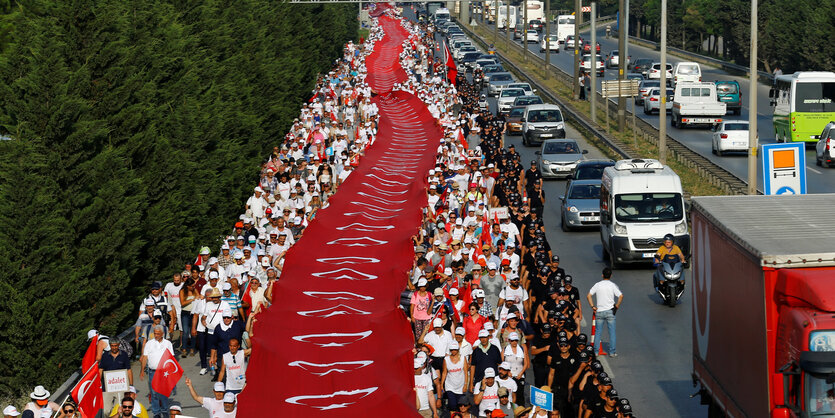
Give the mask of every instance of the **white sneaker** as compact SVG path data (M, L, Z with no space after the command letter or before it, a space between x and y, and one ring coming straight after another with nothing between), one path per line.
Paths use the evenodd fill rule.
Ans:
M199 373L201 375L205 375L207 373L207 369L206 368L202 368Z

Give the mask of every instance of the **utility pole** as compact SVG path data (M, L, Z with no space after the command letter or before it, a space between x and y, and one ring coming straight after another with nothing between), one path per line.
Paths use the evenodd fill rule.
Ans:
M624 11L626 6L626 0L619 0L619 9L618 34L619 38L618 47L619 52L618 73L618 79L622 88L622 84L625 79L626 70L628 66L627 62L627 57L624 53L626 49L627 39L628 34L625 32L624 21L625 15ZM627 104L626 97L619 95L618 102L618 109L617 113L618 121L618 127L621 132L625 132L626 122L626 117L625 113Z
M597 99L596 95L597 77L597 66L596 37L596 1L591 1L591 43L590 47L591 59L590 65L591 81L590 91L591 97L591 118L593 123L597 123L596 118L596 113Z
M459 22L465 25L469 25L470 21L470 13L469 6L470 8L469 0L461 0L459 3Z
M758 45L758 0L752 0L751 13L750 65L749 72L750 79L749 84L750 88L749 97L749 143L748 166L748 195L757 195L757 164L758 142L757 115L757 67Z
M629 56L628 52L629 46L629 30L630 0L625 0L625 7L621 14L622 16L625 15L621 20L620 25L623 25L624 35L626 37L626 41L624 47L620 52L623 57L628 60ZM628 62L627 60L627 73L628 71ZM622 30L619 26L618 31Z
M579 53L579 44L580 24L582 20L582 0L575 0L575 14L574 37L573 63L574 65L574 100L579 100L581 87L579 80L580 76Z
M494 0L493 4L494 26L494 41L493 43L494 45L498 43L498 11L499 7L498 4L498 0Z
M667 96L666 92L667 80L667 73L666 69L667 61L666 51L667 45L667 0L661 0L661 21L660 66L661 80L663 80L660 84L661 92L660 96L659 117L659 160L662 164L666 164L667 151L666 140L667 138L666 129L666 106Z
M528 9L527 0L521 0L524 7L524 12L523 33L522 38L523 42L522 43L523 48L522 54L523 52L523 60L527 63L528 40L527 36L528 24Z
M551 59L550 54L550 16L549 18L550 7L549 6L550 0L544 0L545 18L545 31L544 29L545 37L545 66L544 71L545 75L545 79L548 79L550 75L550 63Z
M505 46L509 51L510 33L510 29L509 25L510 21L509 16L510 18L510 6L508 2L505 6L505 25L506 33L505 42Z

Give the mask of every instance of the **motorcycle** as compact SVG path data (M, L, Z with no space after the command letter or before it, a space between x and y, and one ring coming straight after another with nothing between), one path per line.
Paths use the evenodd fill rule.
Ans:
M680 260L673 261L663 261L656 264L657 268L653 276L654 287L656 292L660 295L664 302L670 307L675 307L685 289L684 266Z

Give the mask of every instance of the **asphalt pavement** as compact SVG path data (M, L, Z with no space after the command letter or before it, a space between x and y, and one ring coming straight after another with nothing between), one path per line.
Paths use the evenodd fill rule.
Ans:
M747 154L741 153L726 155L720 157L712 154L711 147L712 132L706 128L688 128L676 129L667 122L667 134L744 180L747 180ZM828 193L835 190L835 171L815 166L815 153L813 145L806 146L807 188L809 193ZM760 145L776 143L772 119L772 108L769 104L768 93L771 86L757 82L757 122ZM739 116L728 114L725 120L741 120L748 121L750 85L748 78L729 74L719 68L700 63L703 81L730 80L739 82L743 96L743 107ZM573 51L561 49L559 53L551 52L551 62L564 71L573 74ZM660 52L655 50L632 43L628 48L628 52L632 59L647 58L660 62ZM598 25L597 41L601 46L601 55L606 56L610 51L618 49L617 37L605 38L605 25ZM639 105L637 116L658 128L660 120L658 115L645 115ZM598 91L600 91L600 82L604 80L613 80L617 78L617 68L605 69L604 77L598 77ZM539 52L539 44L529 43L528 48L531 53L544 59L545 54ZM667 53L667 61L673 65L686 60ZM758 186L762 191L762 162L758 160ZM587 29L580 34L585 39L590 41L590 30ZM499 32L498 46L504 43L505 33ZM485 25L492 30L492 26L478 21L478 25ZM551 32L556 33L556 25L551 25ZM520 41L514 41L511 33L511 41L519 45ZM671 112L667 112L668 120Z

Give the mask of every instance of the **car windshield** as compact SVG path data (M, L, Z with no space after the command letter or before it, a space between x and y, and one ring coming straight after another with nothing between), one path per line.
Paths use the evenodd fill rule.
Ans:
M733 130L736 131L747 131L749 127L749 123L726 123L724 126L724 130L727 131Z
M573 25L575 23L574 18L561 18L558 20L558 24L571 24Z
M511 81L512 79L510 74L496 74L492 76L491 76L490 82L497 81Z
M507 87L512 88L516 88L526 90L531 90L530 86L528 84L524 84L514 83L515 84L511 84Z
M796 85L796 100L795 107L797 112L835 112L835 82L806 82L802 83L798 82Z
M578 185L574 184L570 190L569 199L600 199L600 184L586 184Z
M717 93L720 94L735 94L738 92L738 88L736 84L724 83L717 85Z
M660 82L658 81L645 81L641 83L641 87L644 88L660 87Z
M681 195L677 193L637 193L635 194L624 194L616 195L614 204L616 217L622 221L637 222L659 222L680 220L683 216L683 211Z
M614 56L618 56L618 52L617 50L613 50L612 52L611 50L611 55Z
M552 110L533 110L529 112L528 117L528 122L536 123L537 122L562 122L562 116L560 110L550 109Z
M515 108L511 109L510 114L509 112L509 117L521 117L524 113L524 108L520 107L521 108Z
M577 144L573 142L564 142L552 142L546 143L544 147L543 154L578 154L579 150Z
M679 74L692 75L698 74L699 73L699 69L698 65L680 65L678 71Z
M501 97L512 97L523 96L525 92L521 89L512 89L514 88L509 89L505 88L507 89L502 90Z
M483 68L483 72L488 72L486 73L502 71L502 69L500 66L496 65L490 65Z
M576 168L574 175L574 180L593 179L601 179L606 166L600 165L589 165L587 166L581 166Z
M542 100L538 97L527 97L523 98L518 98L515 100L515 104L522 105L543 104Z

